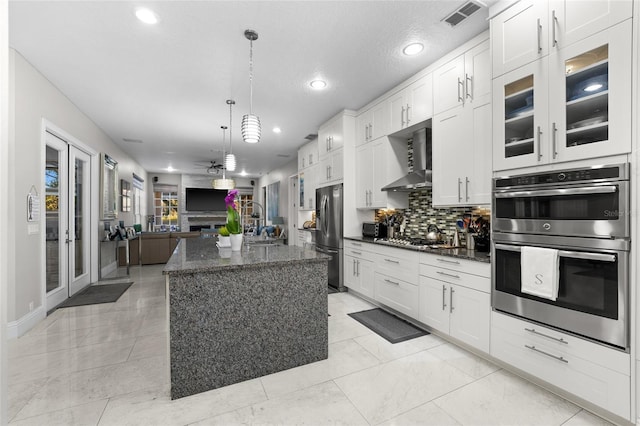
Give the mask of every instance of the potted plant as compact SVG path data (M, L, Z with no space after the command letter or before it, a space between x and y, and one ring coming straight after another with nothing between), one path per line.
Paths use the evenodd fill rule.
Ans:
M226 226L223 226L218 229L218 247L230 247L231 243L230 234Z
M227 209L227 215L226 228L230 235L232 251L240 251L242 244L242 231L240 223L239 203L237 199L238 190L230 190L225 198L225 202Z

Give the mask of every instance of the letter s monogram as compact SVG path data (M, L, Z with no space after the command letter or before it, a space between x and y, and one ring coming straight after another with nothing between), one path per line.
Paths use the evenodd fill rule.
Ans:
M543 280L544 276L541 274L535 274L536 282L536 284L541 285L543 284Z

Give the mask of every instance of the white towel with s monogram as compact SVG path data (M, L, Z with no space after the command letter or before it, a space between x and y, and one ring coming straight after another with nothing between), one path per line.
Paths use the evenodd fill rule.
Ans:
M521 292L555 301L558 297L559 277L559 261L558 250L545 248L524 246L521 250Z

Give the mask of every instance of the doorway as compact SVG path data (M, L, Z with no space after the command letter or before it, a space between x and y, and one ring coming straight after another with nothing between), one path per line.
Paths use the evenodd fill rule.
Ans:
M49 132L46 131L44 199L45 208L46 294L46 306L47 312L90 284L90 251L91 243L90 220L90 191L91 159L90 155Z

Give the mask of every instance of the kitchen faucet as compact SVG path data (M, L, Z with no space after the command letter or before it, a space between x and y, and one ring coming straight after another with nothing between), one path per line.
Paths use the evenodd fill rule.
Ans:
M240 214L241 212L241 225L242 233L245 234L245 227L244 220L246 213L246 211L249 205L258 206L261 211L261 216L258 217L258 229L261 229L260 222L265 220L265 210L263 205L259 203L252 200L248 200L241 203ZM266 222L263 224L266 225ZM257 236L258 235L256 231Z

